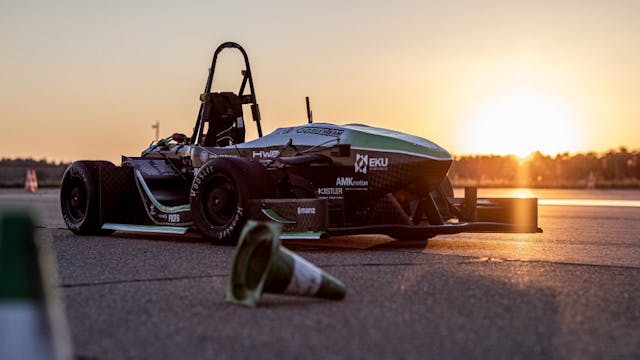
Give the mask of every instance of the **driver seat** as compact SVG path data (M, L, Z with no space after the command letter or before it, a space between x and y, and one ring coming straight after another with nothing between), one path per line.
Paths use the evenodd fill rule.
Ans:
M205 99L203 120L207 130L201 145L207 147L219 147L228 146L245 142L245 127L243 117L242 102L239 96L231 92L217 92L206 94Z

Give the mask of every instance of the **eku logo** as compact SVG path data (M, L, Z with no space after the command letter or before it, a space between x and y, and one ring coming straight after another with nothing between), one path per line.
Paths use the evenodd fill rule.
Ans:
M362 155L357 153L356 155L356 159L354 165L355 173L361 173L366 174L368 169L368 155Z

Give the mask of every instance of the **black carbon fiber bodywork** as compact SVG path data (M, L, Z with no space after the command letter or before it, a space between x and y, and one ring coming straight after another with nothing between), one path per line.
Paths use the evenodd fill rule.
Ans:
M263 199L259 200L251 200L249 212L252 219L262 221L276 222L282 224L284 232L325 232L328 228L328 214L327 201L322 199Z
M139 179L140 174L136 175L137 168L131 166L113 167L103 167L99 168L100 200L100 215L101 223L111 223L147 225L188 226L192 224L189 206L166 206L158 200L156 194L166 192L156 190L155 195L146 182Z
M100 213L101 223L113 222L118 223L128 223L132 221L142 222L146 221L143 216L135 216L132 213L132 208L136 207L136 201L132 201L136 196L135 186L133 182L133 169L124 167L110 167L100 166L99 173Z
M322 157L312 157L309 163L299 162L294 165L284 157L267 158L257 157L253 159L267 168L273 182L279 185L279 199L256 199L251 201L249 217L256 220L281 222L286 232L321 232L333 235L365 233L379 233L398 238L430 237L437 234L476 231L525 232L537 231L537 202L533 199L477 199L474 218L464 215L468 213L464 200L448 199L450 208L438 208L431 195L442 181L451 163L393 153L351 150L347 156L331 157L331 148L315 152L329 161L316 161ZM158 159L126 158L128 166L100 169L101 216L102 222L131 224L175 226L192 226L189 204L163 204L161 199L180 199L188 197L188 187L184 186L185 180L174 174L174 170ZM226 150L208 148L208 158L232 156ZM459 213L454 223L448 223L442 215L451 211ZM271 150L259 150L266 154L276 154Z

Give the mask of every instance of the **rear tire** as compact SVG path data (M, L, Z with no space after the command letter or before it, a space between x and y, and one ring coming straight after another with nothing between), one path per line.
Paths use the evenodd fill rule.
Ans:
M209 161L201 167L192 184L190 195L190 206L194 223L201 233L214 244L234 244L238 242L240 233L248 219L249 203L250 199L267 198L275 197L275 188L264 166L257 162L241 158L217 158Z
M67 226L73 233L81 235L102 234L107 234L113 231L99 229L102 225L99 218L100 211L99 186L99 167L116 167L112 163L105 161L75 161L67 169L64 174L61 186L60 198L61 210L63 218Z

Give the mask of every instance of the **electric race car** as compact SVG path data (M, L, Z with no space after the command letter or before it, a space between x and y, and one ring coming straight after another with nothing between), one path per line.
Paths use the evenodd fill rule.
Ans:
M539 232L537 224L537 198L501 198L479 199L475 188L465 188L465 198L454 198L452 185L447 175L452 163L452 156L437 144L417 136L360 124L337 125L313 122L307 101L308 123L298 126L280 128L267 135L262 134L260 114L247 54L239 44L228 42L219 46L214 53L192 136L176 134L153 143L139 156L123 156L120 167L105 161L76 161L69 166L64 175L61 188L61 207L63 218L70 230L77 234L109 233L115 231L154 232L183 234L195 230L214 243L235 243L247 219L277 222L283 225L283 238L315 239L327 236L355 234L384 234L400 240L429 238L439 234L467 232ZM238 93L211 91L218 55L227 48L238 49L243 56L245 68ZM246 142L243 106L249 104L259 138Z

